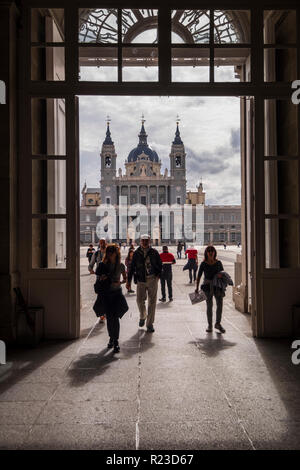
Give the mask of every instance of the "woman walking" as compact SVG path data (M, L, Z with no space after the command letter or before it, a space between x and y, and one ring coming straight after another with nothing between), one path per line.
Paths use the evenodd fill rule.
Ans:
M122 292L121 284L126 283L126 278L125 265L119 260L121 259L119 247L116 245L112 244L107 246L104 259L99 265L96 270L97 280L95 286L95 290L98 295L94 306L94 310L98 316L105 314L107 321L107 326L109 337L108 349L114 348L114 353L118 353L120 349L119 345L120 319L128 309L128 306L125 298ZM123 278L122 283L120 280L121 274Z
M222 327L221 323L223 303L223 298L224 294L222 290L218 288L214 285L213 281L216 276L221 278L223 274L218 274L224 269L221 261L217 259L217 252L214 246L208 246L205 250L204 255L204 259L201 264L198 272L196 288L196 294L199 290L200 279L204 272L204 282L201 287L207 297L206 303L207 305L207 314L208 326L206 330L208 333L212 332L213 312L213 297L215 297L217 307L216 310L216 319L215 328L224 334L226 330Z
M127 278L128 276L128 272L129 272L132 261L133 255L135 250L133 249L129 249L128 254L125 260L125 262L127 273ZM131 283L129 283L127 289L128 293L134 293L135 291L131 289Z

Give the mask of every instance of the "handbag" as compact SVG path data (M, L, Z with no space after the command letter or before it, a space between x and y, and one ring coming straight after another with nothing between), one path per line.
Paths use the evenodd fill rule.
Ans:
M205 292L202 289L198 292L193 292L189 294L190 299L192 304L193 305L197 303L201 302L207 299Z

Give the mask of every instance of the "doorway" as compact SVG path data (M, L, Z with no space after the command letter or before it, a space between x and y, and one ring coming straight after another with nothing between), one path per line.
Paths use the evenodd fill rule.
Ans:
M296 58L299 39L297 33L297 13L294 2L284 6L287 10L269 10L262 5L256 9L251 4L244 10L221 10L216 0L209 10L129 10L124 7L109 10L85 9L66 4L59 9L38 9L29 2L24 9L23 52L21 56L21 80L24 85L21 101L21 119L24 124L21 134L20 178L26 199L20 198L20 248L28 254L21 262L20 270L23 287L30 303L46 305L46 328L48 337L75 337L79 335L79 214L78 101L76 96L88 95L167 96L240 96L244 102L242 133L242 155L249 155L249 165L242 159L245 169L241 204L251 208L244 216L243 223L251 229L242 245L247 246L249 266L244 274L246 293L250 280L254 334L259 336L286 333L292 328L285 312L297 301L296 289L299 273L299 207L275 206L266 200L279 197L275 187L269 184L271 173L285 175L284 179L274 178L283 198L288 197L288 182L294 177L292 188L298 192L299 180L298 163L300 149L288 147L288 136L291 129L297 143L299 110L290 104L290 83L297 74L297 60L290 60L291 67L282 67L288 58ZM62 204L51 207L51 201L44 191L50 185L48 174L65 165L65 212ZM58 225L66 239L65 253L61 246L64 236L60 235L58 258L48 256L52 227ZM272 283L282 284L284 278L291 294L285 299L271 297ZM282 116L287 117L290 128L280 129L278 123ZM286 248L291 239L296 240L291 250L298 255L291 258ZM55 126L65 110L65 128ZM275 322L271 314L276 305L280 305ZM54 146L56 137L65 147ZM63 201L64 196L56 194L55 201ZM265 117L271 126L265 128ZM265 188L269 189L263 204Z
M193 243L199 250L200 259L207 244L214 244L218 251L220 259L227 264L232 276L238 255L239 276L235 284L240 286L242 279L241 239L243 230L241 199L241 141L240 134L242 102L239 97L213 97L81 96L79 100L80 144L80 185L81 189L80 216L82 298L86 298L87 252L89 244L93 243L95 250L100 239L105 237L108 242L127 243L131 240L138 244L140 234L148 233L156 245L166 244L176 253L176 245L179 240L186 240L186 247ZM114 228L103 222L107 213L108 199L115 214ZM170 220L174 216L173 205L179 205L182 211L180 223L178 218L176 232ZM148 220L140 219L138 204L144 206L148 213ZM198 210L204 212L204 222L202 226ZM121 198L125 198L125 208L120 209ZM120 227L119 213L123 219L124 229ZM192 211L189 221L186 211Z

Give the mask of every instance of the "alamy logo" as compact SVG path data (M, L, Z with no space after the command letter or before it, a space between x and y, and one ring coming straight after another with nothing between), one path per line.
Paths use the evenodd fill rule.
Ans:
M293 92L292 97L292 103L295 105L299 105L300 101L300 80L296 80L292 82L292 89L293 89L297 90Z
M5 341L0 340L0 364L2 365L6 364L6 346L4 342Z
M299 365L300 363L300 340L295 340L292 344L291 348L295 350L292 355L292 363L295 365Z
M6 104L6 86L4 81L0 80L0 104Z

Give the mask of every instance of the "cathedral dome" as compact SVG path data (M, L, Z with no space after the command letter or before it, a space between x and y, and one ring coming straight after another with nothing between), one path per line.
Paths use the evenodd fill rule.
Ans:
M144 121L143 119L141 130L139 136L139 143L137 147L130 151L129 155L128 156L128 162L135 162L141 154L145 154L152 162L159 162L159 158L157 153L149 147L148 143L147 142L147 135L144 126Z
M152 162L158 162L159 160L157 153L148 146L142 145L138 145L137 147L132 150L131 151L128 156L128 162L133 162L137 161L139 155L143 154L143 153L147 155Z

